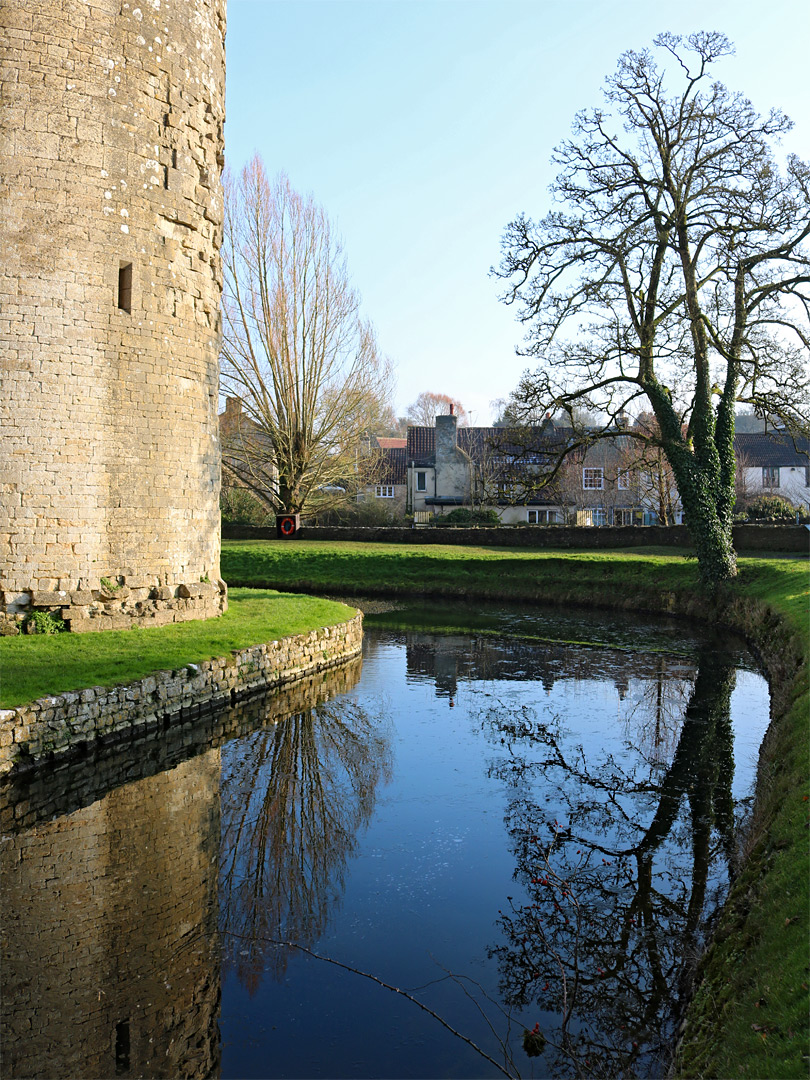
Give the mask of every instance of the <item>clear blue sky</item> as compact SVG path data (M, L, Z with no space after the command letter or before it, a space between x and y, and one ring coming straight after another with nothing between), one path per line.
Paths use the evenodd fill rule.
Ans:
M339 228L345 242L349 268L384 351L395 361L398 381L395 403L400 414L422 389L447 393L461 400L477 424L489 422L491 400L509 395L527 362L514 353L523 336L513 310L498 302L499 284L487 272L498 261L502 228L521 210L536 218L547 208L550 150L568 135L575 111L598 104L601 86L623 50L645 48L660 31L721 30L735 42L737 55L717 68L718 78L749 96L760 111L779 106L797 122L788 148L810 157L810 98L807 51L810 32L808 0L683 0L667 7L643 0L228 0L226 161L236 171L258 150L271 174L284 169L297 189L312 192Z

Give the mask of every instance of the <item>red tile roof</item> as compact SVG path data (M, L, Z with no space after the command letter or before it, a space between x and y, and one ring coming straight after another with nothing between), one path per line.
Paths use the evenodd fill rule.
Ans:
M407 463L405 446L385 449L381 453L381 464L377 483L405 485L407 483Z

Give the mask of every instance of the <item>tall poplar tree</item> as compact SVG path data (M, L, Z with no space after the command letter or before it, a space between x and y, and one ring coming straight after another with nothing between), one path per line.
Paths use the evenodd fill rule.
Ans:
M295 191L284 173L270 180L258 155L236 177L225 177L223 333L221 372L223 392L240 402L239 421L223 432L223 468L271 509L283 512L298 512L323 499L323 493L361 487L372 475L377 460L368 450L368 434L387 413L392 379L391 365L379 350L372 325L361 314L359 296L351 282L342 245L325 212L312 198Z

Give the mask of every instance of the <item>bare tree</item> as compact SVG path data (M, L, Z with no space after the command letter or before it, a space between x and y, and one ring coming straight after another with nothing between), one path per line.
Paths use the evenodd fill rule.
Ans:
M735 495L735 508L738 513L745 510L755 493L748 470L752 467L749 455L739 447L736 452Z
M735 401L751 404L759 415L774 415L795 432L810 425L809 312L810 308L810 166L792 155L781 172L771 148L793 123L777 110L762 118L747 99L713 80L712 65L734 50L720 33L695 33L685 40L667 33L655 38L681 87L668 97L664 77L649 51L624 53L604 90L606 106L578 114L572 139L556 149L553 160L560 170L552 191L562 205L536 223L521 215L506 228L499 275L510 282L506 302L523 301L522 320L528 327L526 354L540 358L538 371L524 376L513 397L513 411L534 415L545 409L570 413L579 406L599 409L613 419L646 406L653 411L693 537L703 580L711 587L737 573L731 535L735 468L733 448ZM599 436L591 430L570 441L569 450ZM644 432L628 429L630 436L643 442Z
M459 423L466 426L469 422L467 412L458 400L446 394L430 392L421 392L417 398L407 409L407 418L410 423L416 426L434 427L435 415L444 415L451 412L451 407L459 419Z
M658 523L665 526L675 524L678 499L677 485L674 473L662 445L659 425L653 413L644 411L638 417L634 426L644 434L644 441L623 438L621 467L641 505L655 511Z
M502 994L509 1009L538 1008L546 1028L533 1047L524 1045L531 1057L547 1051L540 1076L609 1077L642 1075L645 1055L664 1055L679 1013L679 990L691 968L694 951L718 901L713 864L723 861L733 875L739 860L735 829L733 734L729 714L736 673L723 656L708 646L701 654L694 684L668 677L665 663L650 688L653 694L634 713L628 744L642 750L632 763L609 754L589 759L582 747L568 748L555 720L547 724L530 710L496 704L483 721L502 750L489 772L504 783L507 794L505 821L517 862L514 878L526 887L526 901L511 898L497 921L504 935L490 951L499 961ZM542 778L542 800L532 792L537 778ZM625 796L632 791L638 800L635 814ZM546 1044L545 1033L556 1028L557 1037Z
M337 238L322 207L294 190L283 173L270 182L257 155L236 179L226 176L223 264L224 273L222 371L223 390L241 402L245 415L237 433L223 436L223 465L270 507L285 512L301 511L322 493L359 485L358 470L373 468L375 455L359 453L364 437L386 413L391 375L390 364L379 352L373 328L360 314L360 298L351 285L341 241Z

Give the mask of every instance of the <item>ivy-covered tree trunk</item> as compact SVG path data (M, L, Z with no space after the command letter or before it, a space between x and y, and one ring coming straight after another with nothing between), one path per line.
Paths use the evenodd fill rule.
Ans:
M716 420L707 392L703 408L695 408L689 430L684 432L667 391L653 378L649 378L644 386L659 424L663 447L672 468L685 516L686 523L695 546L702 581L711 588L736 576L736 560L732 535L734 494L733 403L729 421L725 398L721 402L720 419Z
M680 460L679 465L673 464L687 526L695 546L701 579L712 588L736 576L736 557L733 546L732 523L730 515L723 513L721 509L723 503L728 501L720 475L721 469L703 466L692 452L685 450L676 457L682 459L692 457L689 461Z

